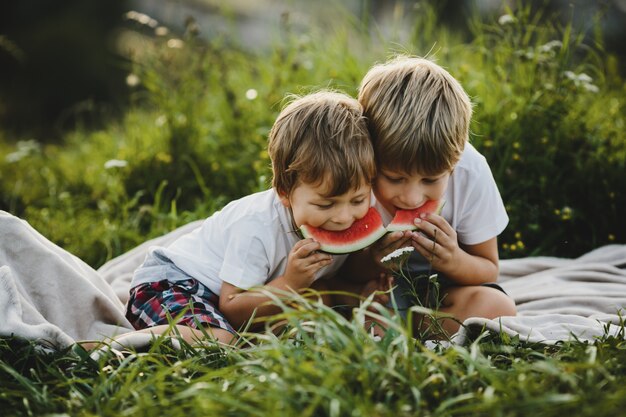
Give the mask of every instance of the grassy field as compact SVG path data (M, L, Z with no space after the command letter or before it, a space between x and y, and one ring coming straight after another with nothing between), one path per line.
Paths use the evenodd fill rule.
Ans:
M285 15L270 49L249 50L229 32L206 41L188 33L147 36L140 22L129 21L125 47L133 63L127 82L134 87L133 101L123 118L112 119L96 130L78 126L59 141L43 137L14 137L0 130L0 208L28 220L43 235L96 267L142 242L212 213L231 199L268 187L269 162L264 148L268 132L285 95L331 86L355 95L359 81L371 65L399 52L433 57L461 81L475 104L471 141L488 159L512 220L500 240L502 258L538 255L576 256L607 243L626 243L626 219L618 208L626 206L626 129L626 88L617 58L607 53L593 19L583 28L559 22L527 7L492 18L470 18L468 37L437 25L437 9L425 6L397 12L399 31L386 33L370 22L337 10L340 24L315 22L304 28L293 16ZM240 346L229 348L212 344L174 349L168 340L158 340L147 352L113 352L95 360L78 347L66 351L50 350L23 340L0 338L0 406L2 415L101 416L141 415L372 416L454 415L535 416L618 416L626 406L625 342L622 337L605 337L592 343L571 341L553 345L533 345L503 336L477 335L465 346L425 347L420 336L388 317L392 330L378 342L362 329L363 307L349 320L315 302L293 300L282 313L289 326L279 337L267 332L242 336Z
M530 345L517 340L486 335L478 336L466 346L426 347L398 322L388 319L392 329L382 340L376 341L365 331L359 320L364 310L358 310L351 321L318 303L295 300L280 316L290 324L282 336L272 336L270 332L242 337L240 347L226 348L209 343L194 347L186 345L176 350L168 340L158 340L145 352L111 352L95 361L79 348L67 351L43 352L32 344L10 339L0 340L0 379L3 383L0 398L4 415L141 416L145 415L192 416L220 415L235 416L477 416L485 415L500 416L609 416L620 415L626 405L626 345L622 336L603 338L592 343L567 342L555 345Z

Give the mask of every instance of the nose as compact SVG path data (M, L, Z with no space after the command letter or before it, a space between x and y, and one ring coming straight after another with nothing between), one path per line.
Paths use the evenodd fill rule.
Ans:
M343 205L338 208L332 220L337 224L342 225L348 225L358 218L358 214L356 208L352 207L349 205Z
M402 194L399 199L405 209L411 209L419 207L424 201L424 194L420 188L420 187L413 185L409 185L403 189Z

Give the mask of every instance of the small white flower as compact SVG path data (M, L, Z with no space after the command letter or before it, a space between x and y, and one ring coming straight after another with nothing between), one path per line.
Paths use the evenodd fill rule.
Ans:
M9 163L14 163L30 155L36 154L41 152L41 145L37 141L33 140L28 140L24 141L18 141L17 146L17 150L5 156L5 160Z
M573 82L576 87L582 88L588 92L595 93L599 92L599 88L593 84L593 78L588 75L589 74L583 73L577 74L571 71L564 71L564 76Z
M143 25L150 26L148 27L154 28L158 26L158 22L154 19L147 15L136 11L130 11L125 14L126 19L133 20Z
M155 122L156 126L160 127L164 125L167 121L167 117L164 115L160 115L160 116L156 118Z
M498 23L503 26L509 24L511 24L515 22L515 18L511 15L510 14L506 14L499 17L501 18L498 19Z
M128 162L124 160L114 159L105 162L104 167L105 169L120 168L126 167L128 164Z
M580 73L578 76L578 80L581 82L586 83L591 83L593 80L588 74L584 73Z
M167 46L170 48L175 49L179 49L183 48L184 44L184 41L180 39L172 38L167 41Z
M412 252L415 248L412 246L407 246L409 247L404 247L397 249L384 257L380 260L383 263L391 261L397 258L401 258L404 254Z
M248 89L245 94L246 98L249 100L253 100L257 98L258 97L258 93L256 89Z
M175 117L175 122L176 120L177 124L182 126L187 124L187 118L184 114L180 113L177 113Z
M128 74L126 78L126 83L129 87L133 87L137 86L140 82L140 81L139 77L135 74L131 74Z
M169 30L167 27L163 26L158 26L155 30L155 35L160 36L165 36L169 34Z
M541 46L540 49L541 52L549 52L555 49L561 49L563 45L561 41L557 40L552 40Z
M570 71L565 71L563 74L569 79L573 80L577 80L578 79L577 75L574 72Z

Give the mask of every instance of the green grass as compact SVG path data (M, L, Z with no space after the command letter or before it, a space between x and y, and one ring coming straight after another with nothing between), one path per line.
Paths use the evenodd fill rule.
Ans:
M397 26L407 24L408 29L385 33L371 22L333 9L341 24L330 21L302 30L293 16L287 15L275 33L271 49L248 50L229 32L206 41L182 34L183 48L168 47L170 36L149 38L127 45L139 82L126 115L96 131L78 127L59 142L43 137L10 137L0 129L0 208L28 220L42 234L95 267L145 241L219 209L229 200L268 187L269 161L264 150L267 135L286 93L301 93L330 85L354 95L359 81L372 64L398 52L432 56L460 80L476 104L471 141L487 157L512 220L500 239L502 258L535 255L575 256L607 243L626 243L626 221L619 208L626 206L626 129L626 87L616 58L607 53L596 28L560 24L527 7L519 7L507 24L494 18L471 18L469 39L436 24L437 10L422 2L419 10L407 9L396 14ZM504 336L477 334L469 345L429 350L398 322L386 338L376 343L360 326L361 309L351 321L318 304L299 301L283 310L290 327L280 337L268 332L250 336L246 347L225 348L210 344L174 350L164 339L156 342L148 352L112 354L94 362L80 348L60 351L12 338L0 338L0 404L3 415L158 415L411 416L415 415L576 416L619 415L626 405L624 338L604 337L590 344L573 341L553 345L531 344Z
M483 334L465 346L427 348L398 323L381 341L374 341L359 322L365 308L357 311L351 321L319 303L299 299L286 306L281 318L289 323L281 335L268 332L252 335L235 347L222 347L209 342L193 347L183 344L181 349L174 349L168 340L158 339L144 352L122 351L109 352L95 361L79 348L62 351L43 352L31 343L10 339L0 340L0 378L3 388L0 394L0 405L12 415L143 416L161 414L172 416L200 416L204 415L251 416L472 416L476 415L537 416L561 416L568 413L578 416L601 416L618 415L626 404L626 353L623 338L604 337L592 343L566 342L555 345L528 344L508 337Z

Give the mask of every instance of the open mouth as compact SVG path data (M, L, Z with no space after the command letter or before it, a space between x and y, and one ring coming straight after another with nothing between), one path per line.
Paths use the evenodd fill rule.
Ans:
M353 223L350 224L345 226L338 227L340 226L330 227L323 227L324 230L335 232L339 232L344 231L348 229L352 226Z

